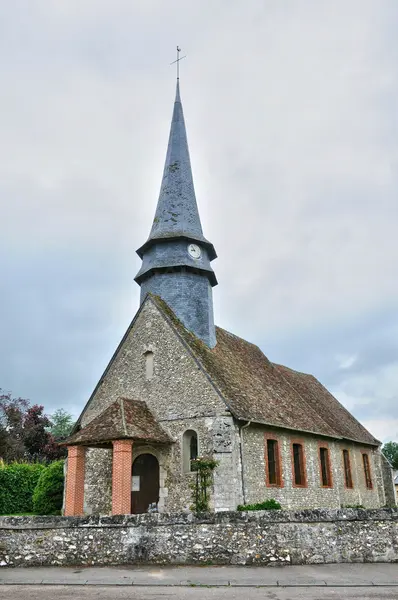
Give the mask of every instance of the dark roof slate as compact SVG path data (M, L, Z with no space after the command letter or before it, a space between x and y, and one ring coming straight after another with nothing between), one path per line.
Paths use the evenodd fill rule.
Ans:
M304 374L282 366L272 364L258 347L218 327L216 328L217 344L212 350L183 326L166 303L160 297L150 295L151 298L162 312L167 316L235 417L239 419L328 436L334 438L341 438L374 445L380 444L338 401L330 392L311 375Z
M72 435L62 443L65 445L76 445L103 444L111 442L112 440L131 439L138 441L169 443L174 441L156 420L144 401L135 400L123 398L119 398L84 427Z

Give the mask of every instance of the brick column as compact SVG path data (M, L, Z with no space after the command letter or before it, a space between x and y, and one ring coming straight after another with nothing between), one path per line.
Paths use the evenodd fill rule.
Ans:
M112 486L112 514L131 514L131 492L132 470L132 440L118 440L113 442L113 463Z
M84 511L83 507L84 503L84 489L85 467L85 448L82 446L68 446L68 453L66 485L65 508L64 514L67 516L83 515Z

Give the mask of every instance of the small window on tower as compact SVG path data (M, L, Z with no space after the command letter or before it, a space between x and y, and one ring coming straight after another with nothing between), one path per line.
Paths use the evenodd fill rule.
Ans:
M144 354L145 358L145 370L146 380L150 380L153 378L154 372L154 353L151 351L149 351Z
M183 472L188 473L192 471L192 461L198 458L198 437L196 431L192 430L186 430L183 435L183 445L182 449L183 459Z

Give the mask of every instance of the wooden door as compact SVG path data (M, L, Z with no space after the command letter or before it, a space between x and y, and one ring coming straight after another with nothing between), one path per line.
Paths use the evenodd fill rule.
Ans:
M138 514L147 512L149 505L153 503L158 503L159 499L159 463L155 456L151 454L142 454L134 460L132 468L132 477L131 510L132 514Z

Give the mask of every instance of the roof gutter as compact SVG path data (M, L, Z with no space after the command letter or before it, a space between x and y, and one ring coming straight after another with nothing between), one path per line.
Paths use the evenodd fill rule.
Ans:
M242 433L244 429L249 427L251 425L252 421L248 421L246 424L241 427L239 431L240 439L240 457L241 461L242 485L242 495L243 503L245 506L246 502L246 498L245 477L245 473L244 450L243 437Z
M374 447L379 447L381 444L381 442L375 439L373 443L369 441L365 441L347 437L342 436L323 433L316 431L312 431L300 428L289 427L289 426L277 424L257 419L253 419L249 422L252 423L262 425L278 429L303 433L308 434L312 436L319 436L325 438L342 441L355 442L353 443ZM236 419L241 420L247 420L242 416L238 416L237 414L233 413Z

